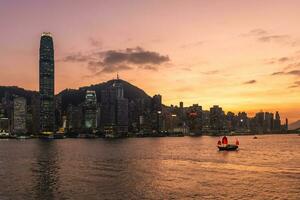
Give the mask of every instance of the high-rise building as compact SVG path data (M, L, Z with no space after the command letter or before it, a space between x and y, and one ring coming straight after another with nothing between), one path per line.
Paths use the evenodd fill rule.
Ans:
M239 131L248 131L249 129L249 119L246 112L239 112L236 119L236 129Z
M218 131L223 130L224 128L224 119L225 117L224 112L221 107L217 106L219 105L215 105L211 108L210 109L210 126L211 130Z
M28 132L26 130L26 99L23 97L15 97L13 101L13 132L16 134L20 133L24 133Z
M264 127L264 132L271 132L273 130L274 122L274 117L273 113L265 112L265 116Z
M97 101L96 92L93 90L87 90L86 93L84 107L84 127L87 129L96 129L97 123Z
M117 78L109 88L101 92L101 121L102 129L104 130L105 134L111 136L111 135L122 136L128 133L128 99L124 98L124 96L123 87L121 82L122 81Z
M5 116L5 112L4 107L0 101L0 118L4 118Z
M154 95L152 98L152 110L151 117L152 127L151 129L156 131L159 132L161 131L162 125L162 97L159 93L158 95Z
M256 125L256 129L258 133L263 133L264 130L263 130L265 118L265 114L262 110L261 112L256 113L255 118Z
M198 135L202 134L202 106L199 106L198 104L194 104L188 108L188 113L187 117L188 121L187 120L190 130L191 134Z
M54 52L53 41L52 37L50 33L43 33L41 37L40 44L40 48L39 71L39 81L40 103L40 129L41 133L53 133L55 130L55 114L54 91Z
M69 132L76 132L81 130L82 126L82 116L83 114L81 105L75 106L70 104L67 108L67 112L66 127Z
M278 111L276 111L274 122L274 131L280 131L281 129L281 121L280 116Z
M32 134L34 134L38 135L40 128L40 99L38 95L33 95L31 99L31 104L32 120L33 121L32 128L32 132L33 130Z
M152 109L154 112L161 111L162 111L162 96L159 94L155 95L152 97Z

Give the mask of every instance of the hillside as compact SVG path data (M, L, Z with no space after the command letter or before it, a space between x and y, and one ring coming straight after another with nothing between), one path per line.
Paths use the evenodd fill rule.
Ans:
M37 95L38 93L39 92L28 90L26 90L22 88L15 86L0 86L0 103L1 101L1 100L6 94L8 98L12 100L13 98L13 96L18 96L25 97L27 101L28 105L29 104L31 103L31 99L33 95Z
M300 128L300 120L297 121L290 124L289 125L288 129L291 130L295 130L299 128Z

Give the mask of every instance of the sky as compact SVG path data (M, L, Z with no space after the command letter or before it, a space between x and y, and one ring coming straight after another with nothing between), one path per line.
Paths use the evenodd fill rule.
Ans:
M221 105L225 111L246 111L251 115L260 111L279 111L283 118L288 117L291 122L300 119L300 38L299 13L300 1L296 0L149 0L49 0L0 0L0 85L17 86L38 91L38 56L40 36L43 31L52 32L55 49L55 88L56 94L66 88L75 88L103 82L115 78L117 73L123 79L141 88L150 95L161 94L165 105L178 105L182 100L185 106L197 103L207 109L213 105Z

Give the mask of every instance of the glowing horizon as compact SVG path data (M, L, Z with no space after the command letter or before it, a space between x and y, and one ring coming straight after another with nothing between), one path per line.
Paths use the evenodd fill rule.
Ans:
M38 90L38 51L41 32L50 31L54 40L55 54L56 93L66 88L76 88L107 81L115 77L118 72L123 79L142 89L149 95L161 94L165 105L178 105L181 100L186 106L197 103L207 110L210 106L219 105L226 111L244 111L252 113L261 111L280 112L282 119L287 118L292 122L300 119L300 28L298 24L300 2L295 0L237 1L239 0L223 1L208 0L204 1L189 0L185 1L121 1L89 1L63 2L56 0L49 2L42 2L35 0L30 0L25 2L7 1L0 3L0 24L3 28L0 39L0 85L14 85L33 90Z

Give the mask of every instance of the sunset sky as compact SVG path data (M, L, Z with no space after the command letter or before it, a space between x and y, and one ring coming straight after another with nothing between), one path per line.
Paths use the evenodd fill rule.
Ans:
M182 100L186 106L197 102L206 109L215 104L222 106L225 111L246 111L252 114L258 111L280 111L282 117L288 117L291 122L300 118L300 0L147 0L106 0L53 0L49 1L35 0L0 0L0 85L15 85L33 90L38 90L38 55L40 35L44 30L52 33L55 47L56 93L66 88L76 88L109 80L116 77L117 71L121 78L143 89L150 95L160 93L163 97L163 104L177 104Z

